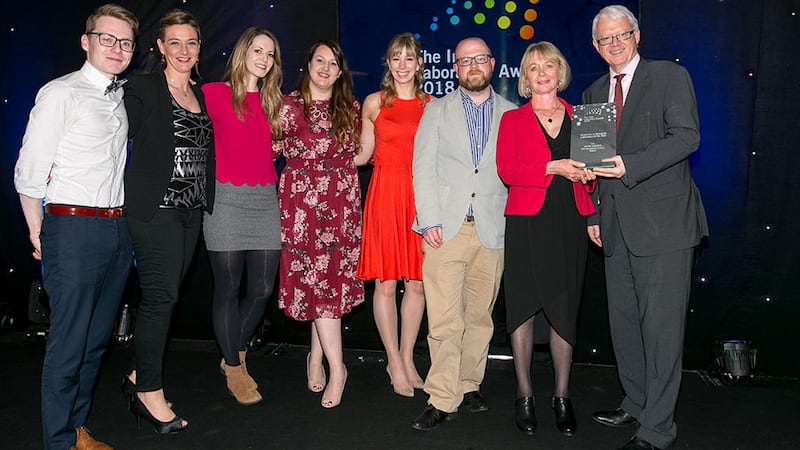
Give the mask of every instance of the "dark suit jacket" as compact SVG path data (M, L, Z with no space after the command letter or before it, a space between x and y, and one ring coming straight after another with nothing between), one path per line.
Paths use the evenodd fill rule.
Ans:
M132 75L124 86L124 99L129 121L129 137L132 141L132 148L125 176L125 190L127 214L142 220L149 220L155 214L165 194L174 169L175 142L171 99L164 72L150 74ZM215 157L213 136L209 145L206 166L206 208L210 213L214 203L215 175ZM206 112L203 94L198 85L192 85L192 89L199 102L203 112Z
M546 175L546 166L553 158L543 131L538 123L530 101L518 108L504 113L500 123L497 145L497 167L501 180L510 187L504 212L506 216L513 215L531 216L539 213L544 203L547 189L551 183L554 175ZM576 207L580 215L587 216L595 213L595 208L589 195L595 185L593 182L586 185L579 183L572 183ZM572 106L559 97L559 101L564 105L568 117L572 118Z
M628 95L624 105L617 137L617 153L621 155L626 169L626 175L620 179L600 179L595 195L599 205L598 214L589 218L589 224L599 224L605 254L610 255L614 248L615 227L618 227L631 253L637 256L651 256L696 246L702 237L708 234L707 221L699 192L691 176L688 158L698 147L700 143L698 114L694 90L689 74L683 67L669 61L649 61L641 59L634 74ZM600 103L609 101L609 75L605 74L583 93L583 103Z

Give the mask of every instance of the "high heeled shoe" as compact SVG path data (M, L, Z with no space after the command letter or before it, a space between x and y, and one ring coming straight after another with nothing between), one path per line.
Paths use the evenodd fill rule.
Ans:
M392 375L388 364L386 367L386 371L390 379L390 383L392 387L394 392L399 395L404 397L413 398L414 396L414 389L411 385L406 388L399 387L394 384Z
M554 411L557 428L567 437L571 437L574 436L577 430L577 424L570 398L556 397L552 397L551 407Z
M132 397L136 395L136 384L132 382L128 376L124 374L122 382L120 387L123 394L128 397L129 407L131 402ZM166 400L168 407L172 408L174 405L170 400Z
M321 406L327 409L333 408L340 405L342 400L343 393L346 383L348 375L346 368L345 367L344 379L342 383L341 390L330 395L329 391L332 387L332 383L328 383L328 385L323 394L321 402Z
M137 395L133 395L130 404L129 409L135 416L137 420L137 428L140 428L142 418L151 423L158 434L172 434L186 430L189 426L188 421L184 427L183 422L186 420L176 415L171 421L163 422L155 418Z
M324 367L323 365L322 370L322 379L312 379L310 371L310 358L311 354L308 352L306 360L307 382L307 386L310 391L316 393L322 392L326 386L326 377Z
M135 395L136 391L136 386L130 379L127 375L124 375L122 381L120 388L122 392L125 396L130 398Z
M521 397L516 399L515 406L515 421L518 429L530 436L534 435L537 429L537 421L535 415L535 399L532 397Z

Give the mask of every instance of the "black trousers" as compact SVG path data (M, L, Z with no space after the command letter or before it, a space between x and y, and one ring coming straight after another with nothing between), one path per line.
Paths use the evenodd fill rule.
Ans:
M161 389L163 385L163 377L162 373L164 353L173 309L179 298L179 289L195 252L201 228L202 209L159 209L149 221L143 221L130 216L129 221L133 243L135 263L138 270L142 297L137 313L134 335L134 349L137 391L149 392Z

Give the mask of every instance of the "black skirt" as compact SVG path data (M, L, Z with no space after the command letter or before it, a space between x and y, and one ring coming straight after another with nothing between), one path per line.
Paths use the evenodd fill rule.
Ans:
M534 216L510 216L506 217L504 288L507 318L507 329L512 332L532 316L542 311L552 328L565 340L574 346L576 341L577 321L585 274L588 245L586 218L578 213L571 182L560 176L555 176L547 189L543 208ZM545 133L553 160L569 158L570 123L566 116L556 140Z

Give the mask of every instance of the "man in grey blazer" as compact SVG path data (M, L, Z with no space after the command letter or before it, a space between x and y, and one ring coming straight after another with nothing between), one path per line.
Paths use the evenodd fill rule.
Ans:
M681 380L684 334L694 249L708 232L705 214L699 192L691 176L688 158L699 146L698 112L692 82L685 68L668 61L648 61L640 58L637 47L640 39L638 21L626 7L614 5L602 9L593 20L592 36L595 49L609 65L610 73L601 77L583 93L583 103L614 102L622 106L617 135L617 155L607 160L615 163L614 168L594 168L599 181L597 190L598 214L589 218L588 237L604 251L610 328L619 377L625 397L617 410L596 412L593 419L607 426L638 425L636 433L621 449L668 448L674 443L677 432L674 416Z
M453 418L461 404L473 412L488 411L488 405L478 392L485 372L489 343L493 333L492 313L503 269L504 213L507 191L497 173L495 148L499 123L502 114L516 106L494 92L490 84L495 63L487 44L481 39L472 37L463 40L456 46L454 70L458 73L460 87L446 96L427 105L415 136L413 178L417 216L414 229L423 236L423 282L425 289L431 367L425 382L425 391L429 396L428 407L411 423L414 429L428 431Z

